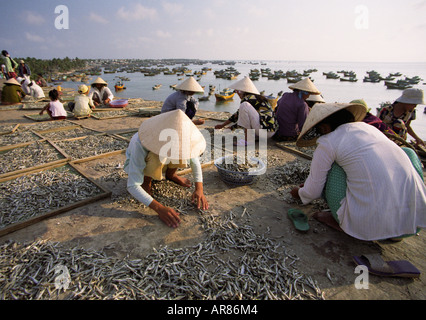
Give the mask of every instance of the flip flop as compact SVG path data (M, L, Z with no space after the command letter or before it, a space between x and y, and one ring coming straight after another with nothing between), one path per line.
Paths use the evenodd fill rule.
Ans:
M367 254L359 256L354 256L353 259L357 265L363 265L367 267L370 273L380 276L401 277L414 278L418 278L421 273L417 268L408 261L404 260L394 261L384 261L379 254Z
M293 223L295 227L297 230L305 232L309 230L309 227L307 215L302 212L301 210L293 208L288 209L288 215L290 219Z

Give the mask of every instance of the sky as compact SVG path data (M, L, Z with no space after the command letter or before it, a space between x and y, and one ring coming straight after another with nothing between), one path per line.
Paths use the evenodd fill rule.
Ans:
M33 57L43 59L62 58L66 57L88 59L168 59L179 58L213 60L267 60L322 61L399 62L426 62L426 0L211 0L144 0L16 0L1 2L0 47L10 53L12 57Z

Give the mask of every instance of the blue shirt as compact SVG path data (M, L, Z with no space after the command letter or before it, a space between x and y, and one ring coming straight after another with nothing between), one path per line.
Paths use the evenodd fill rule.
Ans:
M187 105L186 107L187 101L192 101L194 104L196 110L198 110L199 103L197 99L196 99L192 96L188 96L181 91L179 90L174 93L168 96L164 102L163 107L162 105L161 113L163 113L174 110L179 109L186 113Z

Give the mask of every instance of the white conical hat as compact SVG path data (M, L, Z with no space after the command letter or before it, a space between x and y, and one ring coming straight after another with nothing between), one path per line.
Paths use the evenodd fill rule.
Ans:
M327 102L323 99L322 95L311 94L306 100L306 101L310 101L318 103L323 103Z
M318 124L323 120L334 113L343 109L347 109L349 111L354 115L355 121L362 121L365 117L367 110L366 106L362 104L346 103L325 103L321 104L315 104L310 111L307 117L300 134L297 140L296 145L303 146L303 136L312 128Z
M92 84L92 85L95 84L102 84L107 85L107 81L106 83L101 77L98 77Z
M21 86L21 85L15 78L11 78L3 83L7 84L11 84Z
M139 128L138 133L141 143L145 148L157 155L162 159L167 158L173 160L186 160L200 156L206 148L206 142L203 135L196 126L182 110L178 109L172 111L166 112L150 118L144 121Z
M195 77L189 77L189 78L178 85L176 87L177 90L187 91L194 92L204 92L204 90L200 85L194 78Z
M238 81L230 86L229 87L229 88L241 91L248 93L257 94L255 95L260 95L259 91L258 90L253 83L249 77L245 76L243 79Z
M312 94L320 94L322 93L318 90L310 79L311 78L306 78L298 82L293 85L289 86L290 89L297 89L299 90L308 92Z
M401 103L412 104L425 104L423 90L415 88L408 88L410 89L405 89L402 94L396 101Z

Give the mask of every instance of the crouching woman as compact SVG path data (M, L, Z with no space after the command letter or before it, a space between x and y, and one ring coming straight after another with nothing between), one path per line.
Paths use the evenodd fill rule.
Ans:
M192 170L195 183L195 190L192 196L192 200L199 209L208 210L208 204L203 192L202 171L199 158L206 148L206 142L203 136L196 126L182 110L175 110L155 116L144 121L136 134L132 138L126 151L126 160L123 168L128 174L127 189L132 196L156 212L161 220L170 227L178 227L180 223L179 213L172 208L163 205L151 196L151 180L161 180L164 174L170 180L185 187L190 187L191 183L188 179L178 176L176 172L179 167L186 167L188 161Z
M314 106L308 116L297 142L301 143L304 135L314 127L321 135L317 140L317 147L314 153L308 178L303 185L292 190L291 195L306 204L324 195L336 223L345 233L362 240L377 240L401 237L414 234L426 226L426 190L417 156L408 154L374 127L363 122L367 109L361 104L328 103Z

